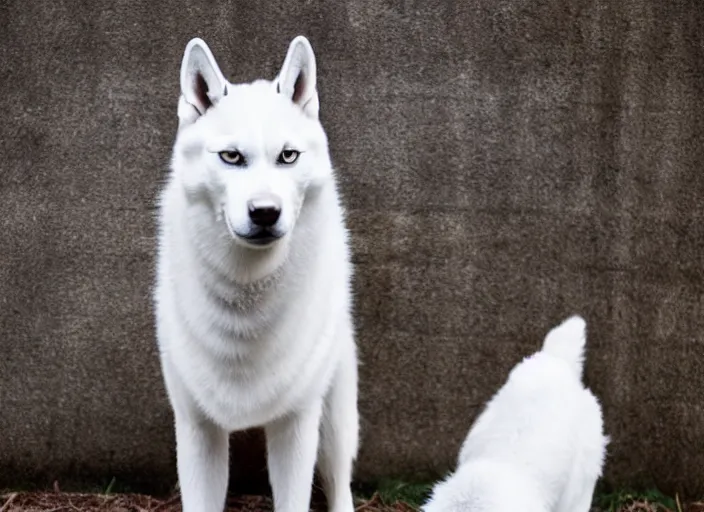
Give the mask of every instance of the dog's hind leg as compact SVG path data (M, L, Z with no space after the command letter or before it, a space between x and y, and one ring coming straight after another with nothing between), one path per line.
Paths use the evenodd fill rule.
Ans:
M589 512L591 508L595 486L595 482L578 482L580 483L570 482L564 494L555 508L556 512Z
M272 487L275 512L309 512L316 456L319 437L320 420L322 412L322 400L317 401L305 409L293 412L265 426L267 443L269 479Z
M359 431L359 423L357 403L357 359L355 346L351 339L345 343L345 352L340 361L326 398L321 428L321 439L318 465L330 511L335 512L352 512L354 508L351 487L353 464L357 454ZM351 332L347 335L351 337Z

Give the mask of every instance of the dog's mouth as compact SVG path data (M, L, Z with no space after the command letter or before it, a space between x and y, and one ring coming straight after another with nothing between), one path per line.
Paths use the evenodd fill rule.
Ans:
M257 230L247 234L247 235L236 233L236 236L244 240L248 243L254 245L261 246L265 246L270 244L279 239L282 235L274 232L268 229L257 229Z
M259 247L266 247L282 237L284 234L269 228L262 228L256 227L247 233L241 233L234 229L234 228L226 211L224 214L225 222L229 232L232 237L243 242L247 245Z

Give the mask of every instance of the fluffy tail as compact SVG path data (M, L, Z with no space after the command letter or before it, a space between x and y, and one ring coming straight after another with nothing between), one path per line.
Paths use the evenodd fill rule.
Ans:
M543 346L542 351L553 356L561 359L568 363L574 370L579 379L582 379L584 356L584 351L586 343L586 321L580 316L576 315L570 317L554 328L546 335Z

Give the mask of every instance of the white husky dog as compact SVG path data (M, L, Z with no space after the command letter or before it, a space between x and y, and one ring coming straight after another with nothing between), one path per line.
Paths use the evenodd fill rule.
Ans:
M331 510L345 512L354 510L350 482L358 445L357 360L351 316L351 267L348 237L328 149L327 137L319 121L315 58L308 40L300 35L292 41L277 78L236 85L226 81L206 43L197 38L188 42L182 62L178 128L168 183L161 196L157 276L155 293L156 325L163 375L175 419L178 473L184 512L222 512L225 503L228 477L228 432L263 426L267 437L268 465L276 512L301 512L309 510L314 470L317 462Z
M428 502L422 509L426 512L587 512L590 508L595 485L602 471L608 439L604 434L601 408L596 398L582 383L583 361L586 338L586 323L581 317L572 316L547 334L541 351L527 358L512 370L506 383L490 401L471 429L461 449L457 471L444 481L436 485Z

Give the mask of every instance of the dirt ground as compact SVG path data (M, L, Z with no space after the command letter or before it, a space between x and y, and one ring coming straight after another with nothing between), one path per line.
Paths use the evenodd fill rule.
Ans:
M53 492L20 492L0 495L0 512L163 512L176 512L181 510L178 494L168 499L160 499L140 494L88 494ZM272 504L269 498L262 496L241 496L228 498L227 512L272 512ZM605 511L603 512L704 512L704 503L680 504L674 509L642 501L638 501L622 506L619 510ZM400 502L385 504L376 494L371 499L357 503L356 512L414 512L418 509ZM313 510L317 512L326 510L321 503L314 503Z

